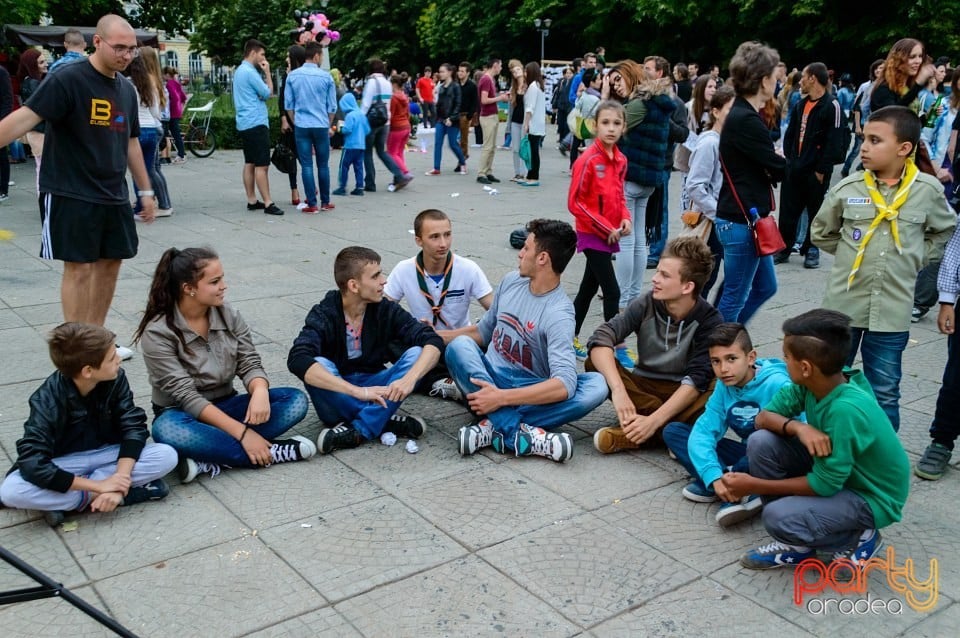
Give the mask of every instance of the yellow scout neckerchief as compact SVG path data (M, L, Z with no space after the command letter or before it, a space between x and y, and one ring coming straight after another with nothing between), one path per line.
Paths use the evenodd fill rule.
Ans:
M907 158L905 168L900 187L894 195L892 203L888 205L877 187L876 179L872 171L864 170L864 182L877 211L873 221L860 242L855 259L847 280L848 291L861 265L866 248L874 233L882 221L886 220L890 222L892 236L899 254L903 254L900 240L897 220L901 206L906 202L911 188L920 172L913 159Z

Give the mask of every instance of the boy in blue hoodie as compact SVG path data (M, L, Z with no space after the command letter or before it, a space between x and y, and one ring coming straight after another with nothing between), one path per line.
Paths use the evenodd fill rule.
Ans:
M339 106L345 118L340 128L344 138L344 144L341 156L338 188L331 194L338 195L346 195L346 188L349 171L352 165L356 181L356 188L350 192L350 195L364 196L364 169L363 162L367 136L371 130L369 123L366 117L361 111L352 92L347 92L339 99Z
M716 516L717 523L725 527L750 518L760 511L762 504L756 495L734 498L720 480L725 471L747 472L746 440L755 430L754 418L777 392L790 381L785 364L778 359L758 359L750 337L742 323L721 323L708 335L707 340L711 365L718 381L703 413L692 427L685 423L675 422L668 425L663 432L664 441L694 479L683 491L683 496L691 501L709 503L720 499L724 502ZM732 429L742 440L736 441L724 437L728 429Z

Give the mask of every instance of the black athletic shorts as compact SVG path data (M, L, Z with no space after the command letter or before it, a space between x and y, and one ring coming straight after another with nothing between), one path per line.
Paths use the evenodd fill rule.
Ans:
M40 258L79 263L91 263L103 259L128 259L136 256L138 248L138 236L131 204L99 204L41 192L39 198L42 226Z
M249 129L238 131L243 144L243 153L245 163L252 164L257 167L270 166L270 138L269 127L262 125Z

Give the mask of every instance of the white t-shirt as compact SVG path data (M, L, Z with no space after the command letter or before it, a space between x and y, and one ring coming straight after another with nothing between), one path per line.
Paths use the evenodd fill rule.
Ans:
M470 325L469 312L472 299L479 299L491 293L493 289L480 267L473 261L467 258L454 255L450 283L442 309L441 315L446 324L439 322L436 327L440 329L455 329ZM399 262L390 274L383 292L386 296L398 302L406 298L410 313L419 320L425 320L432 323L433 317L432 309L421 291L417 280L416 257ZM439 299L443 286L443 277L433 278L426 276L426 283L434 302Z

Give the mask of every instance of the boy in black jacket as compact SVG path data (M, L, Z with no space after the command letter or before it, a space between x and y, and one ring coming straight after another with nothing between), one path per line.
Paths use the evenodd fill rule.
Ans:
M136 406L117 353L115 334L100 326L69 322L54 328L49 339L49 355L58 369L31 395L29 416L24 426L24 436L17 443L18 459L0 487L0 502L9 507L44 511L47 522L53 527L62 523L65 511L113 511L116 507L165 498L169 490L162 478L177 465L177 452L169 445L145 442L148 436L145 411Z
M420 417L395 415L401 402L407 398L421 378L438 363L444 343L430 326L417 320L397 304L382 296L385 282L379 254L368 248L353 246L342 249L334 262L334 277L339 289L328 292L323 300L312 308L288 356L288 369L302 380L321 421L334 425L321 431L316 445L321 453L354 447L385 432L416 439L424 433L425 425Z

